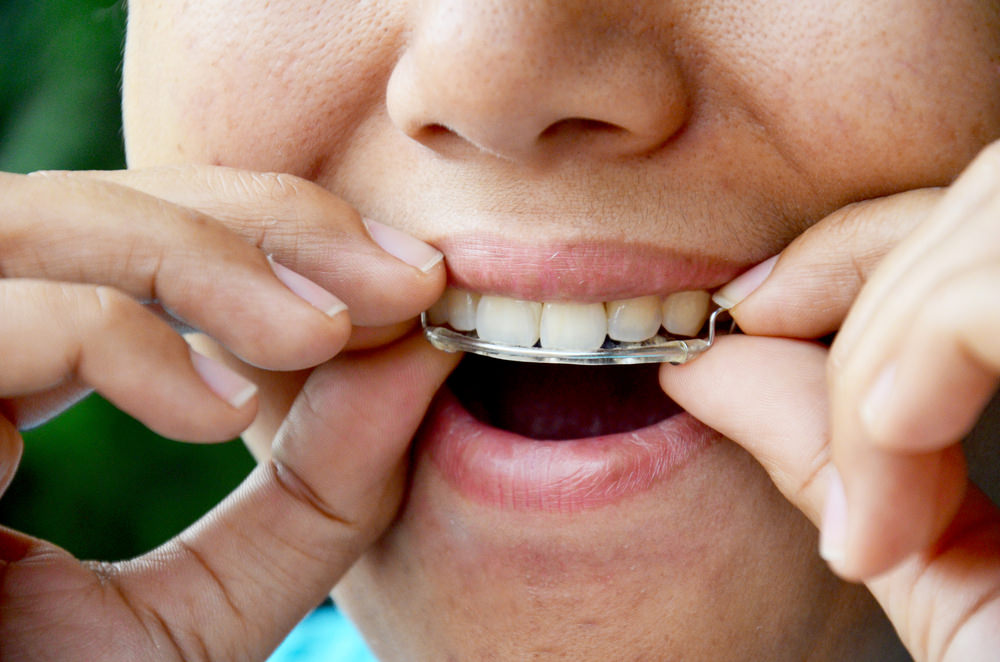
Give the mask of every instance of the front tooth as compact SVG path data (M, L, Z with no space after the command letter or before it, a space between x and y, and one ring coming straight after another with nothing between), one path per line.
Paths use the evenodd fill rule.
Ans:
M603 303L545 303L542 310L540 330L541 345L545 348L579 350L585 351L600 348L607 334L607 316Z
M661 302L659 297L651 295L624 300L611 301L606 303L608 328L607 335L613 340L625 342L638 342L646 340L654 336L657 332L661 324Z
M693 336L697 334L705 323L708 315L710 297L709 292L702 290L678 292L667 296L664 300L662 308L662 322L665 329L672 334L682 336Z
M488 341L517 346L532 347L539 338L539 327L542 308L542 303L526 301L497 296L483 295L479 301L476 318L476 329L480 338Z
M477 310L480 298L479 294L456 288L448 288L444 296L447 306L448 321L451 327L458 331L471 331L476 329L477 321Z

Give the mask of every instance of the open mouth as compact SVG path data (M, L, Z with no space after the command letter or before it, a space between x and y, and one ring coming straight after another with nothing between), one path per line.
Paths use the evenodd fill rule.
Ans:
M715 316L708 317L709 295L705 289L628 299L537 302L449 288L441 302L425 316L438 326L427 329L429 339L441 328L495 344L497 351L483 356L467 353L437 397L418 436L417 458L427 457L450 486L472 501L503 510L565 514L604 506L651 489L721 437L686 413L661 390L658 363L578 365L533 361L511 355L530 348L542 352L594 353L607 349L609 343L644 343L667 334L685 334L690 342L707 342L690 336L714 324Z
M564 515L605 506L652 489L721 437L689 415L664 394L658 384L658 367L653 364L622 366L570 366L523 363L466 355L434 402L417 438L417 459L426 457L450 486L471 501L503 511Z
M608 366L546 365L505 361L467 354L448 381L449 388L466 410L482 423L535 440L562 440L604 436L634 431L649 426L681 412L681 408L663 393L658 382L658 365Z
M468 353L447 383L465 409L481 423L537 440L563 440L605 436L634 431L657 423L683 410L660 390L656 363L633 365L570 365L507 361ZM449 288L434 312L434 322L514 345L534 344L546 348L589 351L618 342L646 342L663 329L668 333L695 333L705 324L710 297L707 291L680 292L666 297L648 296L615 302L546 304L496 297L481 297L470 292ZM503 344L497 355L504 358Z

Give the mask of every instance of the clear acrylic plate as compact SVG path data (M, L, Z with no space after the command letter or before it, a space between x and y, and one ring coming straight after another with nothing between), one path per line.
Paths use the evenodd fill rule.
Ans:
M727 310L718 307L708 318L706 337L678 338L658 335L648 340L632 343L607 340L601 348L585 351L544 348L539 346L527 347L512 346L483 340L473 332L459 332L443 326L432 326L427 323L426 314L421 316L425 335L435 348L450 352L469 352L497 359L526 362L583 365L623 365L645 363L660 363L683 364L699 356L710 348L715 341L717 318Z

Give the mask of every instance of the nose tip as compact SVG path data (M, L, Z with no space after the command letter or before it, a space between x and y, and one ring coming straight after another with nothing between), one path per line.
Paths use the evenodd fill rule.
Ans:
M565 8L576 3L549 3L544 12L537 9L539 3L474 0L443 0L427 7L428 14L418 21L409 44L393 70L387 89L388 112L395 125L406 135L439 152L454 153L474 147L478 151L517 161L536 161L570 153L609 156L640 154L656 149L677 132L687 119L688 103L678 62L652 32L620 29L606 13L589 15Z

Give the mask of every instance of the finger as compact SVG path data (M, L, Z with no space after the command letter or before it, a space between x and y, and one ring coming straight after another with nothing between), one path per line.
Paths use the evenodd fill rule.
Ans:
M907 324L909 316L901 313L913 310L924 298L930 287L969 266L996 261L1000 252L1000 225L996 221L1000 208L1000 191L996 190L1000 177L1000 141L986 148L947 190L928 215L878 267L878 273L859 296L839 334L837 345L830 357L836 367L846 364L860 337L871 336L871 326L901 326Z
M869 440L885 449L906 452L926 452L944 449L970 433L996 389L1000 366L1000 295L996 288L1000 280L1000 263L962 273L931 292L911 325L906 328L894 355L885 358L883 370L875 379L868 393L861 396L860 413Z
M932 292L923 308L882 360L881 373L868 385L843 381L837 390L840 416L836 418L837 458L844 475L845 491L850 497L835 532L824 536L833 541L830 555L838 571L850 577L867 577L881 572L937 539L954 515L966 487L965 468L958 441L970 431L995 390L1000 365L997 343L1000 322L991 300L999 274L993 269L980 269L958 277ZM832 524L824 524L825 535Z
M271 447L279 429L286 418L309 377L311 371L271 372L252 367L241 361L204 334L190 334L185 338L195 350L225 365L258 386L259 390L257 414L252 424L242 432L241 437L258 463L269 462L271 457Z
M818 338L837 331L859 292L882 259L925 218L942 194L938 189L921 189L847 206L815 224L797 238L777 256L753 268L719 290L715 295L717 302L732 308L732 314L742 330L749 334L801 338Z
M925 453L895 453L857 444L840 451L834 444L833 455L840 466L851 467L838 471L840 481L832 484L827 500L829 504L823 516L821 540L821 554L838 574L852 580L870 579L889 570L908 556L933 544L953 519L964 497L967 485L966 466L960 446L956 444L941 451Z
M202 521L157 552L121 569L115 583L131 602L164 623L181 651L202 650L209 659L243 658L274 646L310 608L314 607L393 516L403 490L406 448L434 394L458 358L437 351L417 336L361 358L340 358L313 371L276 442L273 462L260 466L237 492Z
M258 386L259 390L258 412L254 422L240 435L258 462L264 462L270 459L271 444L281 424L285 419L308 376L310 371L293 371L275 372L263 370L247 365L204 334L187 334L186 339L197 351L220 362ZM370 349L393 342L414 330L414 320L388 327L355 329L345 351Z
M223 167L179 166L144 170L88 172L83 175L126 186L208 215L289 267L336 293L348 305L355 326L387 326L419 315L438 299L444 287L445 274L440 252L420 240L371 220L363 222L357 212L343 201L312 182L286 174L253 172Z
M259 387L258 411L253 423L240 435L258 462L270 461L271 445L279 428L284 421L309 375L309 371L277 372L265 371L248 365L241 361L204 334L189 334L186 339L197 351L222 363ZM385 327L381 329L362 329L365 341L377 341L373 346L386 345L413 330L413 323L407 323L401 328ZM354 333L346 349L350 350L358 333ZM394 331L394 337L378 333L380 331Z
M5 401L9 420L16 421L19 428L24 429L35 427L42 424L76 404L93 391L75 376L71 376L57 386L31 395L11 398Z
M13 478L20 461L23 451L23 441L15 426L4 417L0 415L0 497L4 494Z
M783 339L737 336L719 338L715 347L696 361L680 366L665 365L661 370L661 383L668 394L690 413L748 450L763 466L780 491L816 524L824 523L823 553L841 574L857 579L873 576L887 567L878 565L880 559L861 558L869 566L842 566L842 542L828 533L831 517L829 506L831 486L840 480L831 462L829 400L826 378L826 349L812 343ZM865 460L886 478L864 487L862 498L879 499L890 506L866 534L879 541L880 548L900 559L901 550L929 545L951 519L963 495L966 479L961 454L953 447L939 453L899 457L882 453ZM841 525L845 527L855 524L845 513Z
M0 175L0 271L6 278L29 278L110 285L141 300L157 299L171 313L214 336L246 360L273 369L295 369L315 365L333 356L347 340L351 324L338 298L290 270L272 267L262 253L207 217L118 185L77 178L51 178Z
M831 350L830 373L832 402L833 454L844 480L846 524L841 521L829 538L837 542L836 569L847 576L866 577L886 570L939 537L960 504L965 488L964 467L957 441L992 391L996 372L989 359L997 338L991 315L976 312L974 299L985 294L989 307L1000 257L1000 194L995 190L1000 170L1000 152L995 147L984 152L952 186L922 226L915 231L880 265L859 297ZM912 397L902 408L913 412L922 402L928 407L918 420L957 415L954 420L935 420L913 438L875 441L869 421L877 428L883 407L878 398L895 371L903 371L894 379L908 379L891 398ZM893 434L911 426L895 416L879 434ZM988 338L979 340L981 331L965 326L985 322ZM920 371L919 362L936 362L934 366ZM969 402L959 402L957 395L969 395ZM970 342L982 346L972 355ZM959 297L953 304L939 297ZM956 310L964 302L972 311Z
M375 327L354 327L351 336L344 348L345 351L367 350L389 344L409 334L419 323L419 318L412 317L401 322Z
M903 642L916 659L952 662L992 660L1000 648L1000 566L1000 512L986 496L972 487L955 518L939 542L930 550L910 557L893 570L869 582L869 587L892 621Z
M126 295L106 287L13 279L0 280L0 356L4 357L0 377L0 398L51 390L67 383L82 382L95 388L116 405L165 436L200 441L216 441L232 438L252 421L255 409L254 386L222 365L191 352L183 340L167 324Z
M749 451L763 466L780 491L816 523L825 500L827 475L830 471L828 397L826 378L826 350L817 344L803 341L734 335L718 338L713 348L695 361L679 366L663 365L659 380L667 394L691 414Z

